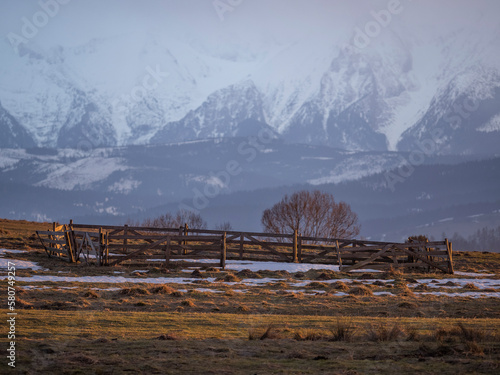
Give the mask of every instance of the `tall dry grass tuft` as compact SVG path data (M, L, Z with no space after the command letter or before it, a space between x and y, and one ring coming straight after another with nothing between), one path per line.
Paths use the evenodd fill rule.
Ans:
M463 289L468 290L475 291L481 289L478 287L473 283L468 283L463 286Z
M394 341L398 339L404 335L404 331L396 322L390 329L389 326L381 324L374 328L372 327L368 328L367 333L367 338L369 341L380 342Z
M468 328L462 323L458 323L456 332L457 336L461 338L463 341L468 342L480 342L484 340L486 336L487 336L485 331L480 329L474 328Z
M331 334L330 341L346 341L344 342L350 341L354 338L354 334L356 329L352 324L352 322L348 321L343 321L337 320L337 325L330 330Z
M133 287L129 288L122 288L119 292L119 294L124 295L132 295L130 296L137 295L149 295L150 293L147 289L139 287Z
M324 340L326 339L325 335L321 332L320 332L316 330L309 329L305 330L301 330L295 331L294 335L293 336L294 340L299 341L317 341Z
M348 291L348 294L352 295L363 296L373 296L373 294L372 290L368 287L364 285L359 285L359 286L352 288Z
M184 299L186 300L181 301L181 305L183 306L190 307L194 307L196 306L193 300L191 299Z
M89 289L84 293L84 297L87 298L99 298L100 296L96 291Z
M281 336L281 332L273 324L269 324L263 333L260 332L254 328L250 329L249 332L249 337L248 335L249 340L256 340L275 339L279 339L283 336Z
M217 281L230 282L240 282L241 280L240 278L232 273L227 273L226 275L218 277L216 280Z
M175 289L172 288L166 285L158 285L160 286L156 286L149 288L149 292L152 294L171 294L175 292Z

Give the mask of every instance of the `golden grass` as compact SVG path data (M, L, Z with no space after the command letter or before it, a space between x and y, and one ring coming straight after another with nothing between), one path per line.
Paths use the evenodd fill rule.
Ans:
M468 297L416 296L407 285L422 277L440 280L449 277L444 274L404 274L395 269L383 274L361 275L312 270L302 273L263 271L220 272L216 267L200 273L204 277L218 277L226 281L236 281L243 278L279 277L285 280L255 287L235 286L199 279L199 283L186 286L141 284L67 283L42 283L50 289L22 291L19 287L33 283L17 282L17 296L19 359L28 373L99 373L114 369L119 373L328 373L334 369L339 373L495 373L498 369L500 320L498 316L499 298L472 299ZM128 276L138 265L112 267L88 267L82 264L69 264L59 259L49 259L34 237L34 230L48 230L51 224L0 220L0 247L16 249L39 249L23 254L13 254L17 258L33 261L52 271L42 273L69 276L107 275L118 270ZM500 254L458 253L455 257L455 270L498 273L500 269ZM304 289L323 289L326 293L311 295L296 290L291 281L301 279L316 280ZM190 273L150 266L149 276L164 276L189 277ZM367 277L378 279L389 278L394 282L377 281L373 286L365 286L360 282ZM389 290L395 296L374 296L372 290ZM352 284L339 281L332 284L322 281L339 278L351 279ZM36 271L18 270L18 276L34 275ZM221 293L195 291L197 287L215 289ZM94 290L94 288L120 287L119 291ZM336 291L351 291L349 296L335 296ZM473 284L455 290L474 290ZM244 293L237 293L235 288L249 289ZM190 289L186 294L176 287ZM0 363L0 373L7 366Z
M227 339L246 338L249 328L265 324L280 327L285 323L290 330L311 329L313 328L327 332L338 325L339 317L334 316L251 314L204 313L190 312L177 313L173 312L133 312L107 311L23 310L20 314L22 318L22 325L19 329L19 338L39 338L50 337L54 340L64 340L82 336L94 339L102 337L130 340L151 338L165 332L176 332L189 339L205 339L210 338ZM485 331L498 338L500 331L500 319L476 319L472 320L456 318L398 318L353 316L348 318L348 325L357 331L365 330L371 327L388 326L394 323L407 327L414 327L422 335L431 335L440 327L456 327L460 324L477 332ZM8 311L0 310L3 315ZM189 306L192 301L184 303Z

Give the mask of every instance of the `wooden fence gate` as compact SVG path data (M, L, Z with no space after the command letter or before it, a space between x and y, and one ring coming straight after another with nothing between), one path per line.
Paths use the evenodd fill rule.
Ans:
M225 268L226 260L293 262L331 264L338 265L340 270L344 272L361 269L387 270L391 268L425 271L436 270L453 274L452 245L448 240L443 241L398 243L300 236L296 231L292 234L282 234L194 229L190 229L185 225L178 228L155 228L120 226L106 226L75 224L71 221L69 225L58 226L54 224L51 231L38 231L37 234L49 256L56 255L67 258L71 262L82 261L99 265L115 265L133 261L150 263L163 262L168 266L188 260L210 259L219 260L215 265Z

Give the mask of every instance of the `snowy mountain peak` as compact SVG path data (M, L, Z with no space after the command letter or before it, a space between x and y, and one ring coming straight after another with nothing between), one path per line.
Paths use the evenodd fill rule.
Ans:
M36 145L52 147L90 147L182 141L207 137L235 136L241 123L252 121L271 128L287 141L321 144L357 150L391 150L406 149L418 139L426 136L432 127L452 117L457 101L475 101L479 109L472 116L478 123L473 129L495 129L493 118L500 113L494 107L500 82L500 60L497 54L499 27L491 25L492 33L480 43L477 36L459 29L432 39L431 34L417 37L395 21L393 27L385 29L364 48L346 44L340 36L334 38L318 34L316 39L299 39L289 42L267 40L260 51L251 43L228 47L210 48L196 40L185 37L175 39L164 33L147 31L92 39L76 46L55 46L46 50L37 46L35 42L20 46L17 54L3 41L0 46L5 62L0 69L0 99L2 103L2 128L9 132L10 145L21 146L11 139L33 140ZM448 127L450 132L470 131L466 116L459 126ZM443 151L457 150L457 145L448 145ZM497 130L490 130L490 136L498 137ZM454 142L450 133L444 142ZM474 135L486 132L473 130Z

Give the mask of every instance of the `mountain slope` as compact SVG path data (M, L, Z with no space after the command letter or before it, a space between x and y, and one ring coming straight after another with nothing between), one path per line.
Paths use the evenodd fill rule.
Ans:
M25 148L34 147L35 143L33 139L26 129L19 124L16 119L12 116L4 109L0 102L0 134L3 134L0 138L0 148Z
M6 60L0 69L0 98L2 105L19 126L3 127L12 139L22 129L32 136L37 146L87 149L103 146L179 142L210 137L231 137L238 133L238 125L248 120L266 124L287 141L329 146L361 151L414 150L415 142L431 138L436 127L444 130L439 153L495 153L494 144L500 140L498 93L500 89L500 61L494 50L498 49L499 30L482 40L461 31L438 38L418 38L413 34L387 30L362 51L341 41L324 39L314 43L301 42L268 46L263 53L249 56L236 48L233 55L209 53L195 43L181 42L160 34L143 33L95 39L81 45L43 50L32 44L23 47L16 53L4 41L0 42L0 51ZM473 102L474 111L458 112L455 106ZM457 126L456 114L462 117Z

